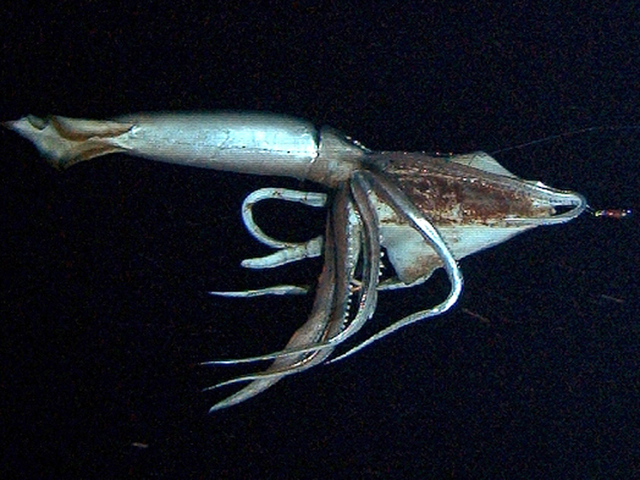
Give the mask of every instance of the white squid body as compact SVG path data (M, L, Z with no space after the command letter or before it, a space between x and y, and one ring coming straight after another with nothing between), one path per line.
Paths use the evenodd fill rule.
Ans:
M255 237L280 251L280 259L249 259L252 268L267 268L321 254L324 247L325 266L319 279L313 311L305 324L295 333L285 350L248 359L208 362L216 365L273 359L271 366L263 372L244 376L218 385L247 381L249 385L213 406L212 411L237 404L265 390L283 377L325 362L335 347L357 332L375 311L378 288L404 288L426 281L436 268L445 266L452 288L445 302L401 319L338 358L342 358L407 324L443 313L456 303L462 289L462 278L456 260L502 242L532 227L566 222L580 215L588 205L578 193L558 190L516 177L483 152L437 158L420 152L373 152L331 128L316 129L310 122L264 113L165 113L128 115L104 122L55 116L44 119L31 116L3 124L33 142L54 167L61 169L106 154L120 152L157 161L249 174L292 177L319 183L330 189L326 237L298 245L267 238L253 221L249 207L245 206L245 223ZM280 190L258 194L255 199L277 198L320 206L325 204L327 195ZM380 253L384 247L397 277L379 283ZM235 292L242 296L278 292L278 287L261 291ZM354 289L358 295L355 315L349 306ZM283 287L283 293L294 293L294 287Z

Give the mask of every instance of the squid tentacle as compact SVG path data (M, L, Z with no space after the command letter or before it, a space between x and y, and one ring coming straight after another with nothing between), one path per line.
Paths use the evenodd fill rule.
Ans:
M332 354L334 348L359 330L373 314L377 300L377 285L380 267L380 236L375 212L362 185L351 184L351 196L342 201L336 200L329 235L335 241L334 256L325 258L328 265L334 264L336 274L334 278L335 291L332 308L325 308L326 314L331 316L325 336L326 341L317 343L311 342L302 348L290 349L259 357L260 361L275 357L274 363L266 371L242 376L222 382L205 390L210 390L246 381L253 381L249 386L230 397L232 403L227 404L227 399L212 407L216 410L249 398L243 392L249 388L252 397L255 389L250 387L263 381L266 389L285 376L301 372L322 362ZM352 321L345 327L349 312L352 282L361 248L363 257L363 279L358 302L358 308ZM207 364L230 364L245 363L253 359L230 360L207 362ZM294 355L303 355L302 359L285 359ZM346 203L346 211L341 207L340 203ZM346 224L346 228L334 228ZM361 236L365 238L361 247ZM317 296L314 308L319 302ZM285 365L276 367L279 362Z
M283 188L261 188L248 195L243 202L242 209L242 217L246 228L255 239L269 247L278 249L277 252L261 257L246 259L241 262L241 267L257 269L273 268L304 259L319 257L322 253L323 239L321 235L304 242L289 242L276 239L266 234L257 224L253 217L253 206L264 200L279 200L293 202L322 209L326 204L327 194L315 192L306 192ZM292 285L277 285L260 289L254 289L235 291L208 291L209 294L218 296L236 298L250 298L268 295L302 295L309 292L309 287Z
M337 321L342 322L342 318L336 319L336 309L332 308L337 298L346 294L338 291L337 267L338 255L337 250L348 251L348 246L340 241L353 241L354 237L348 233L346 228L339 228L347 219L350 202L347 190L341 187L336 194L328 220L325 247L325 262L319 279L317 292L312 311L307 321L294 334L288 343L287 347L294 349L300 346L312 345L325 340L332 330L332 326ZM284 377L311 367L325 360L332 350L322 352L314 351L313 352L275 358L272 364L263 372L238 377L205 389L209 390L239 382L250 381L249 385L212 406L210 412L240 403L268 389Z
M326 342L294 349L285 349L268 354L246 358L217 360L205 362L204 365L231 365L256 362L304 353L316 352L322 349L333 348L345 341L360 330L365 323L373 316L377 302L377 290L381 259L379 222L377 215L368 195L367 186L360 181L351 182L351 189L364 230L363 255L364 260L363 281L360 288L359 307L352 321L341 331L334 336L330 337ZM247 381L250 378L244 377Z
M242 215L243 221L250 234L258 241L272 248L282 248L300 245L307 242L291 242L276 239L268 235L258 226L253 217L253 207L260 202L267 200L276 200L287 201L317 208L326 207L327 195L323 193L301 191L283 188L270 187L258 189L247 196L243 202L242 207Z
M276 239L268 235L258 226L253 217L253 206L264 200L279 200L297 203L317 208L323 208L326 204L327 194L312 192L304 192L282 188L263 188L253 192L245 198L242 207L242 217L246 228L253 237L260 242L279 251L264 257L246 259L241 263L242 267L256 269L273 268L304 259L317 257L322 254L322 236L318 236L305 242L289 242Z
M330 312L326 309L326 305L332 305L335 292L335 271L334 267L335 259L331 242L327 242L325 253L327 260L320 276L316 298L310 315L306 323L297 330L288 343L289 346L312 343L323 336L326 331L330 316ZM296 357L288 358L277 358L265 373L275 372L275 376L268 376L261 378L254 378L250 376L246 378L239 377L235 382L254 380L242 389L212 406L209 411L211 413L215 411L235 405L255 396L274 385L284 376L288 365L295 365L309 357L313 358L313 353L301 359ZM224 383L205 389L209 390L228 383Z
M267 287L260 289L256 289L237 291L209 291L208 294L222 297L241 298L250 298L268 295L304 295L309 292L309 288L305 286L287 285L274 285L276 286Z
M438 232L428 219L422 214L400 190L382 175L367 171L354 173L354 177L359 178L384 198L399 216L407 221L434 248L442 260L451 285L450 292L444 301L434 307L414 313L396 322L339 356L332 359L329 363L337 362L353 354L386 336L408 325L443 313L450 309L458 300L461 294L463 285L463 277L456 260Z

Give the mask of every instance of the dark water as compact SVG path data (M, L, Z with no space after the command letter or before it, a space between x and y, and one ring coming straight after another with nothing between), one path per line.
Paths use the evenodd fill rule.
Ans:
M198 368L203 360L251 355L279 349L310 311L311 298L277 298L241 301L208 297L206 290L252 288L283 282L311 283L318 277L321 261L270 272L242 271L239 260L267 252L244 231L238 211L245 195L262 186L310 187L298 182L201 171L113 156L60 173L49 168L27 142L4 130L0 132L1 318L0 412L3 478L634 478L640 474L640 325L638 321L638 220L616 221L584 216L570 224L538 230L461 262L466 282L464 295L454 312L394 335L346 361L291 378L246 404L208 416L206 412L226 392L200 393L199 389L233 376L238 370ZM260 9L223 4L201 11L177 1L168 6L112 8L100 3L5 8L0 15L0 120L10 120L28 113L100 118L136 111L238 109L287 113L339 128L371 148L463 152L481 149L489 152L589 126L639 125L637 82L640 63L637 9L632 1L605 7L540 4L498 9L471 2L456 2L437 8L404 1L386 8L301 1ZM583 193L594 207L638 207L640 130L597 131L494 154L503 165L519 175ZM437 300L442 277L420 289L382 294L369 333ZM273 223L303 239L322 231L322 214L267 212Z

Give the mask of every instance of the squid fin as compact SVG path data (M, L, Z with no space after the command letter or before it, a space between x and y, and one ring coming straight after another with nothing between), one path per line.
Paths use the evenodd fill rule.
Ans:
M3 122L2 125L16 132L32 142L52 166L58 169L65 169L79 162L107 154L126 150L117 141L118 137L127 133L134 127L132 123L109 121L98 121L55 116L42 118L29 115L18 120Z
M491 173L507 177L515 178L519 178L500 164L492 157L486 153L481 151L468 154L456 155L452 156L450 161L468 166Z

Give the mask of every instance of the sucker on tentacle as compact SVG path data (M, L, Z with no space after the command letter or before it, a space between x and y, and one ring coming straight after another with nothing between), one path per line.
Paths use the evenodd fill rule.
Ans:
M336 230L336 223L343 225L347 221L352 205L345 187L338 189L328 220L325 247L325 263L319 281L318 290L309 320L293 335L286 348L293 350L322 342L333 335L342 328L346 293L343 281L339 281L339 258L348 252L348 242L352 240L344 231ZM208 388L208 390L239 382L252 381L249 385L211 407L210 412L236 404L254 396L277 382L285 376L300 372L324 361L331 354L332 349L321 350L315 349L309 352L298 353L294 355L278 356L264 372L241 376ZM326 306L333 306L329 310Z
M312 123L293 118L261 113L222 112L218 113L179 113L137 114L101 121L52 116L45 118L30 116L2 124L33 142L54 168L65 169L74 164L117 152L152 160L247 174L291 177L321 184L329 193L305 192L279 188L259 189L248 196L242 204L242 217L247 230L256 240L276 250L271 255L243 260L242 267L263 270L323 255L324 264L315 289L315 298L309 317L280 351L248 358L208 361L204 365L232 365L269 360L273 362L264 371L236 377L204 390L210 390L237 383L250 382L212 407L211 412L241 403L274 385L281 379L326 362L336 348L354 337L375 313L378 291L413 287L427 281L437 268L445 268L451 288L444 301L394 322L330 361L339 361L407 325L445 313L459 300L464 285L458 260L538 226L564 223L577 217L585 210L604 218L623 218L631 212L624 209L592 210L580 194L551 188L541 183L520 179L484 152L440 157L418 152L374 152L328 126L318 129ZM253 217L253 206L268 199L299 203L316 208L328 208L325 234L303 242L284 242L265 234ZM210 291L212 295L246 298L263 295L306 294L308 286L278 285L270 287L231 292ZM381 257L384 251L392 272L391 278L380 281Z

